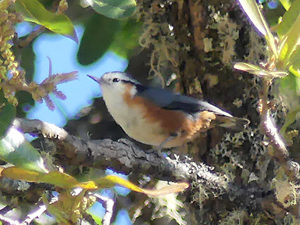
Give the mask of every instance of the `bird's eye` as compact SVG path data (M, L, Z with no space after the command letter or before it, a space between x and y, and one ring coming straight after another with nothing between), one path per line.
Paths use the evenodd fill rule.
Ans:
M119 82L121 80L119 78L115 78L111 81L115 82Z

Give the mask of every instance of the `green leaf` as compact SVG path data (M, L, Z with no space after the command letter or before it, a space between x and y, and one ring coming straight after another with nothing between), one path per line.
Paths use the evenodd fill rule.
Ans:
M115 19L120 19L125 18L130 16L135 12L136 8L136 1L134 0L92 0L90 4L93 9L98 13L110 18Z
M259 30L262 35L266 36L267 34L267 29L269 29L255 1L251 0L239 0L240 3L245 12L255 27Z
M128 58L132 52L138 45L138 40L141 33L141 24L135 21L137 20L134 19L130 19L128 20L122 24L122 28L120 30L115 36L115 38L113 42L110 47L110 51L111 50L120 56L126 58Z
M264 69L258 66L251 64L242 62L238 62L240 63L236 63L234 66L234 70L235 69L243 71L250 73L253 73L254 74L260 71L264 70Z
M39 182L52 184L58 187L65 188L71 188L75 185L79 183L78 182L73 176L57 171L52 171L46 174L40 174L39 179L36 181Z
M8 103L6 99L4 97L2 91L0 91L0 138L4 135L6 131L11 124L12 120L15 118L16 114L16 108L12 104Z
M35 53L33 49L33 42L30 42L26 47L18 48L13 49L16 51L16 55L20 55L21 56L20 63L21 67L26 71L25 77L26 75L26 81L30 82L33 81L33 76L35 73L35 67L33 62L35 62L36 57Z
M297 115L300 111L300 106L293 111L289 111L285 117L285 121L284 124L280 130L280 134L287 140L289 139L287 134L286 133L288 127L292 124L293 124L297 117ZM289 140L290 142L292 141L290 140Z
M235 69L247 72L261 77L267 77L271 79L272 78L280 78L284 77L288 75L288 73L284 71L269 71L262 68L258 66L252 64L240 62L234 65L234 69Z
M261 34L263 34L267 41L269 47L272 51L275 56L277 57L277 50L275 42L275 40L266 21L256 3L254 0L239 0L240 3L245 12L254 26L258 29Z
M58 187L64 188L66 189L74 187L79 182L73 176L57 171L52 171L47 173L43 172L39 172L27 169L16 167L12 166L14 167L1 168L1 176L13 179L22 180L30 182L42 183L46 183L54 185Z
M280 0L280 1L282 5L285 9L285 10L289 10L289 9L291 5L291 4L290 0Z
M96 224L101 225L102 225L102 218L100 217L95 213L93 213L90 209L86 211L88 212L87 213L92 216L92 217Z
M98 14L96 14L91 17L86 26L83 36L81 40L79 49L77 54L77 58L80 64L85 65L91 64L103 56L103 55L108 49L113 41L116 34L120 28L120 21L111 19Z
M16 8L18 12L19 12L24 16L26 21L34 22L35 23L41 25L54 32L60 34L65 35L76 41L77 41L77 37L75 32L74 27L71 21L66 15L54 13L49 11L37 0L17 0L15 4L16 4Z
M15 55L19 55L23 58L20 59L20 64L22 68L26 71L25 76L26 81L29 82L33 81L34 70L35 70L33 61L34 62L36 57L34 52L33 50L32 41L31 43L26 46L27 47L18 48L14 48L14 51ZM16 97L18 101L18 105L16 107L16 116L19 117L24 118L28 112L31 107L35 104L35 102L32 97L32 96L29 92L23 91L17 91L16 95L14 96Z
M0 158L5 161L14 165L17 167L24 169L45 173L47 172L47 169L45 168L43 160L38 151L28 142L26 140L23 134L15 128L11 127L7 132L4 138L0 139Z
M281 22L282 17L286 11L284 7L283 6L279 4L276 8L269 8L266 3L267 2L264 2L264 6L263 13L266 20L271 28L272 32L275 30L279 23L280 20Z
M290 72L294 75L300 78L300 68L298 67L299 68L294 68L292 65L289 69Z
M17 180L22 180L30 182L37 182L41 173L34 171L20 168L13 166L12 167L8 167L6 168L0 167L1 175L1 177L4 177ZM43 174L45 174L44 172Z
M297 69L300 68L296 65L299 64L298 58L297 56L299 51L300 33L300 0L295 0L289 9L284 15L281 22L278 27L277 32L280 38L279 58L279 62L277 66L280 68L290 67L290 72L291 70L293 74L297 74Z
M300 77L300 45L298 45L291 56L289 61L290 65L289 69L292 74L296 76Z
M279 132L286 138L287 142L289 139L286 134L287 134L287 129L297 118L297 114L299 113L300 109L300 77L290 75L282 79L278 80L279 85L276 86L280 87L278 89L278 98L282 99L287 107L288 109L287 115L286 115L284 124Z
M293 25L290 29L288 33L282 38L282 43L280 44L279 61L282 66L279 67L286 69L283 67L289 66L291 57L297 49L297 44L299 43L300 39L300 12L299 14L295 21Z
M288 11L283 15L281 23L278 26L276 30L277 34L280 36L278 37L282 37L287 34L289 30L290 30L297 19L298 16L299 18L300 12L300 0L294 0L292 4Z
M190 186L189 185L189 184L185 182L174 183L164 187L157 189L147 189L141 188L138 186L127 180L117 176L113 175L108 175L106 176L95 180L93 181L97 184L99 188L106 188L111 187L116 184L127 188L133 191L146 194L150 196L157 196L164 195L172 193L177 193L183 191Z
M18 91L15 96L16 96L17 100L18 100L18 104L16 108L16 117L20 117L22 118L26 117L26 115L33 106L34 106L35 102L32 97L32 96L29 92L23 91Z
M291 75L279 80L279 93L278 93L285 103L290 112L295 111L300 105L300 100L299 102L300 94L300 77L299 77Z

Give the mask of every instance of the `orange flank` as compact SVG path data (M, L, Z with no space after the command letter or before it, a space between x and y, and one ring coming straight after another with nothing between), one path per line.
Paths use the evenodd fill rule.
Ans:
M178 145L182 145L185 142L193 138L197 132L201 132L205 131L210 128L211 122L216 119L216 115L212 112L206 111L199 112L196 117L187 117L185 113L181 111L177 110L172 110L164 109L141 97L137 96L132 97L130 93L132 86L127 85L126 91L123 97L125 102L131 107L135 107L140 108L143 112L144 118L150 123L154 123L158 122L163 130L163 133L160 135L164 135L163 139L167 139L170 135L174 134L179 135L170 142L174 143L178 143Z

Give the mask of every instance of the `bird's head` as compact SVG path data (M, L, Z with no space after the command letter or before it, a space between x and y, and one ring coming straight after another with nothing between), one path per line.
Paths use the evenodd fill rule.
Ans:
M113 96L118 97L119 95L123 95L127 89L131 89L131 94L135 94L138 85L142 85L139 82L132 78L129 74L122 72L108 72L104 74L100 78L90 75L88 75L89 77L98 83L99 83L101 88L104 99L109 96Z

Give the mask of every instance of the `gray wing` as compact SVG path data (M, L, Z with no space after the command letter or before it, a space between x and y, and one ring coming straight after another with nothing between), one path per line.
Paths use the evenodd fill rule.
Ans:
M182 111L186 113L193 114L198 113L202 111L210 111L222 116L232 117L231 115L212 105L207 102L201 101L197 99L190 97L178 94L175 94L167 90L158 88L145 87L136 94L139 96L141 96L147 99L157 105L165 109L172 110L177 110Z

